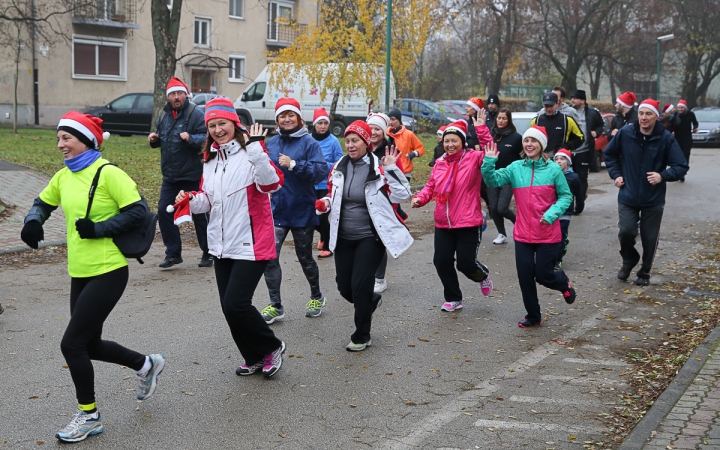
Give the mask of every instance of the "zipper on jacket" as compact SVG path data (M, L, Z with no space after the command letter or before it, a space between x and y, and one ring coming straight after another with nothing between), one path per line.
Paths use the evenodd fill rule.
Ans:
M254 246L255 243L254 234L253 220L251 215L249 215L249 219L251 235L251 240Z

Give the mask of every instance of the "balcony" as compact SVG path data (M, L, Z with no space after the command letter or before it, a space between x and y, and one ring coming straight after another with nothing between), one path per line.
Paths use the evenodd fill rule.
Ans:
M302 35L307 34L308 25L290 22L286 19L279 19L268 24L268 35L266 41L267 47L282 48L292 45L297 38Z
M116 28L135 29L139 28L136 18L136 14L137 0L76 0L74 6L72 13L72 24L78 24L91 25Z

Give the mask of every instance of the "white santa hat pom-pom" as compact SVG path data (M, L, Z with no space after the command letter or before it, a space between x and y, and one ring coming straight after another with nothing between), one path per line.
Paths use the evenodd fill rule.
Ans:
M103 140L106 140L110 138L110 133L106 131L107 132L103 132Z
M166 209L167 212L170 213L174 212L174 205L168 205Z

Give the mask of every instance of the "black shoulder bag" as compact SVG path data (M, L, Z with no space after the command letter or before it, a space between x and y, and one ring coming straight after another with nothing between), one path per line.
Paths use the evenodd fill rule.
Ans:
M148 204L145 198L141 196L140 204L145 208L145 214L143 220L140 224L128 230L113 236L113 242L126 258L136 258L140 264L145 264L141 258L147 254L154 240L158 216L150 211ZM116 164L108 163L99 167L95 175L88 195L89 199L85 218L89 218L89 214L93 202L94 194L97 188L101 171L104 166L111 165L117 166Z

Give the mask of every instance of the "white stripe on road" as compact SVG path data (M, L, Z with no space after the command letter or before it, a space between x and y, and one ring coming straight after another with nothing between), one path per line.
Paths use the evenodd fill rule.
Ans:
M379 447L391 450L401 450L418 447L429 437L462 414L462 408L467 406L467 402L477 402L480 398L490 396L500 387L495 380L486 380L479 384L475 389L468 391L451 401L434 413L418 422L419 426L409 430L407 436L397 441L388 441ZM557 343L552 340L539 346L499 372L495 378L506 378L509 369L516 376L534 366L551 354L557 347ZM583 335L596 324L598 319L604 316L600 311L582 321L559 338L566 341L578 338Z
M484 420L482 419L477 421L473 424L477 427L483 427L493 429L518 430L532 430L555 431L562 431L572 433L588 433L601 434L604 429L600 428L568 425L560 425L548 423L519 422L515 422L492 420Z
M551 375L544 375L539 378L545 381L560 381L564 382L580 384L597 383L602 383L612 385L626 386L626 384L622 382L611 380L586 377L561 376Z
M540 404L544 403L564 405L581 405L590 406L595 405L591 402L580 400L567 400L548 398L541 397L521 396L512 395L508 400L514 402Z
M590 364L608 366L630 366L632 365L621 361L605 360L601 360L578 358L565 358L562 360L569 363Z

